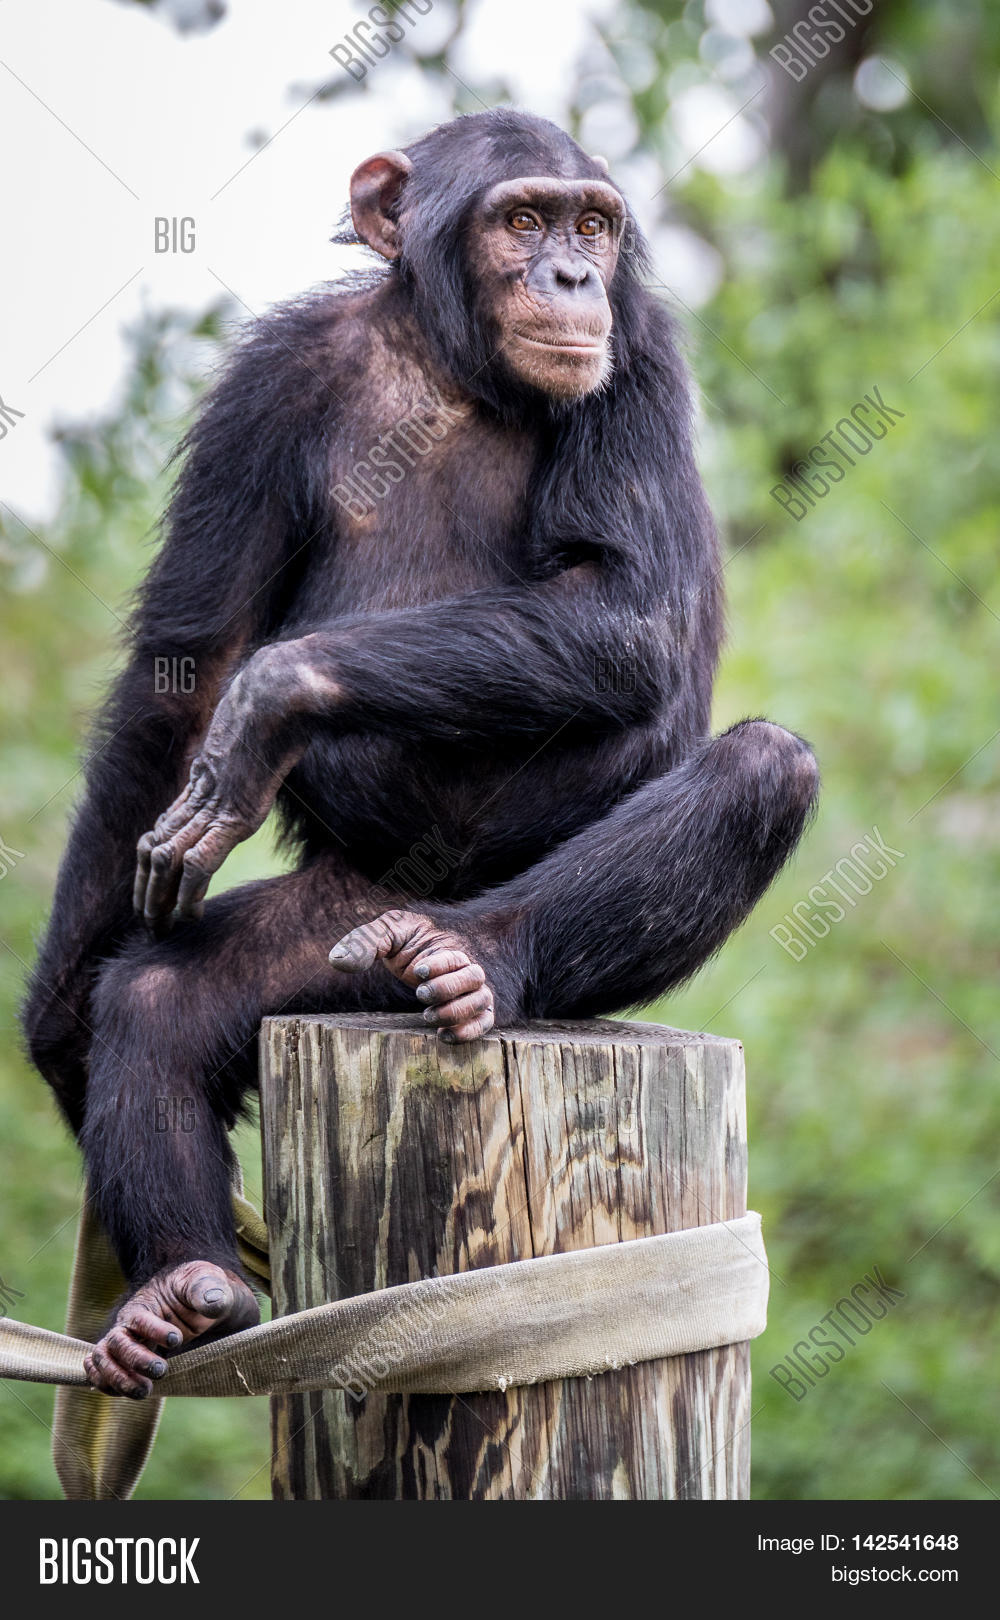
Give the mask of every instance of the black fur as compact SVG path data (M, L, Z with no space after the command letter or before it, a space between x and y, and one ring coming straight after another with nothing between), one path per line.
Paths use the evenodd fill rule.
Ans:
M397 210L404 251L398 263L291 303L255 325L214 389L190 435L161 550L139 595L129 663L103 713L24 1019L31 1052L84 1145L96 1205L133 1283L173 1260L200 1257L233 1264L226 1133L254 1076L255 1031L262 1013L283 1008L413 1008L412 995L381 970L348 981L326 968L326 950L357 920L406 902L473 940L496 990L499 1018L585 1016L641 1003L688 977L743 919L795 845L816 795L816 766L805 743L766 721L749 721L710 739L711 690L721 633L718 547L692 453L688 386L668 314L643 286L644 246L621 254L611 289L614 370L606 387L567 405L511 381L469 274L466 234L485 187L524 174L593 179L600 171L566 135L543 120L504 110L453 121L410 147L413 170ZM287 840L301 852L295 873L210 899L203 919L150 942L130 911L136 842L179 792L218 700L239 669L255 675L243 739L252 758L270 765L293 738L299 755L277 800ZM429 386L457 405L457 425L380 502L369 524L352 526L329 492ZM429 892L416 893L395 868L430 831L449 853ZM156 694L153 658L193 658L196 691ZM193 1130L153 1127L185 1100ZM335 681L336 704L314 695Z

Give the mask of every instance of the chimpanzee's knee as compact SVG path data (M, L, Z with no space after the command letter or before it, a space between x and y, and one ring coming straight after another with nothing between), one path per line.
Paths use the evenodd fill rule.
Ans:
M160 943L137 942L105 966L95 988L92 1005L95 1040L92 1056L92 1089L95 1063L102 1072L116 1069L131 1096L145 1098L149 1076L169 1087L183 1075L190 1084L196 1075L212 1074L224 1062L231 1033L228 1013L194 967Z
M65 1044L72 1034L74 1020L71 1012L61 1006L48 990L36 980L31 986L20 1010L20 1022L25 1048L32 1061L43 1075L47 1075L60 1058Z
M181 976L174 967L158 959L158 947L139 945L108 963L99 976L93 999L95 1026L99 1028L110 1022L118 1024L138 1021L171 1027L175 1017L180 1015L183 1002Z
M715 746L731 768L733 785L736 791L745 795L748 804L771 827L789 821L801 828L817 803L820 781L818 766L810 745L797 735L770 721L756 718L740 722L716 740Z
M74 986L61 995L35 974L20 1010L20 1021L24 1050L50 1087L71 1129L78 1133L82 1119L90 1032L85 986Z
M256 1079L256 1044L253 1038L261 1019L256 997L236 997L232 986L212 985L211 967L195 941L179 936L155 943L137 942L104 967L93 995L95 1057L102 1076L116 1076L136 1106L148 1109L151 1097L175 1092L178 1087L212 1112L225 1129L231 1129L239 1117L246 1093Z

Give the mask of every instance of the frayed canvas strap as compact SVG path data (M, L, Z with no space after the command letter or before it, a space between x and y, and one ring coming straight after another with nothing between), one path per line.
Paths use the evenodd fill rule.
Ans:
M303 1311L191 1350L170 1361L156 1396L214 1396L284 1395L344 1387L359 1396L368 1391L451 1393L492 1390L569 1377L590 1376L626 1365L752 1339L765 1328L768 1274L759 1214L750 1213L740 1218L677 1232L408 1283ZM0 1377L83 1386L86 1342L11 1321L0 1322Z

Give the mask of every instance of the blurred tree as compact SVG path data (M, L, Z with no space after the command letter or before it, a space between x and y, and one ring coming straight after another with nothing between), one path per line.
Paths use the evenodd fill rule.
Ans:
M202 32L212 28L227 14L226 0L115 0L120 4L137 4L145 7L173 25L181 32Z
M979 0L958 9L944 0L800 0L636 0L625 10L642 17L641 37L656 56L660 70L653 84L634 100L644 138L654 136L669 110L671 82L685 64L696 65L705 79L724 84L739 105L760 95L754 111L768 124L773 153L783 161L792 191L806 189L815 164L847 135L871 163L903 166L916 145L966 143L978 150L991 145L991 115L1000 60L1000 37L994 8ZM624 14L607 31L608 38L621 40L627 56L632 30Z

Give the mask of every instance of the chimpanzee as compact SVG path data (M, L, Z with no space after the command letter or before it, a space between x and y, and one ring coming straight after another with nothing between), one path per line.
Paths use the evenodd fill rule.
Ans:
M292 302L255 324L216 385L190 434L162 545L139 596L128 663L104 710L25 1017L30 1050L83 1146L90 1192L131 1290L87 1364L95 1388L142 1398L165 1371L164 1353L256 1320L257 1304L234 1253L229 1133L253 1080L260 1017L282 1011L419 1010L444 1042L473 1042L495 1024L602 1014L650 1001L692 974L745 917L796 844L818 791L809 746L776 724L751 718L712 739L709 703L721 632L719 552L691 450L689 390L668 314L643 284L647 251L606 168L549 121L503 108L445 123L405 149L371 156L352 175L350 231L388 262ZM275 805L299 856L295 871L204 900L211 876Z

